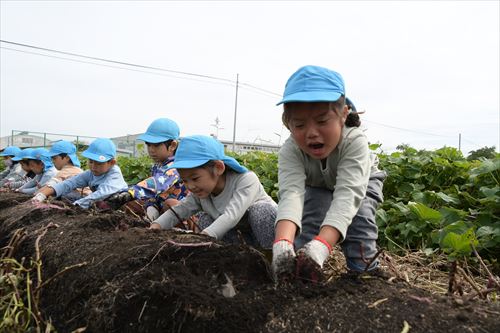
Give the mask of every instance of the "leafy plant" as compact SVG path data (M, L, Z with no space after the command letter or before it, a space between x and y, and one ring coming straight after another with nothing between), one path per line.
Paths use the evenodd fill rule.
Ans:
M377 212L377 222L380 228L381 244L395 250L400 248L417 249L442 249L452 257L466 253L470 254L463 242L476 246L482 255L488 258L498 258L500 254L500 174L500 158L467 161L457 149L447 147L434 151L416 150L407 146L401 146L402 151L387 155L379 154L381 168L389 174L384 186L384 194L386 199Z
M142 156L137 158L131 157L122 156L118 156L117 160L117 164L119 165L125 180L129 184L135 184L142 180L147 178L150 176L150 172L153 161L147 156Z

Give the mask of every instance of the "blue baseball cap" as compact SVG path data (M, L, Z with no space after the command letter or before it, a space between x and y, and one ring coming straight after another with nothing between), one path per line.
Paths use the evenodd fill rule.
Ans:
M15 156L22 151L21 150L19 147L15 146L7 146L0 154L0 156L10 156L14 157Z
M239 173L244 173L248 171L245 167L241 166L234 158L225 155L224 150L224 146L218 141L212 137L200 135L195 135L182 138L177 149L174 162L170 168L185 169L196 168L212 160L221 160L230 168Z
M77 150L75 145L72 143L68 141L62 140L55 142L50 149L47 154L48 157L51 157L62 154L67 154L70 158L74 166L79 167L81 166L80 162L76 154Z
M289 78L286 84L282 100L277 105L292 102L331 102L336 101L343 95L345 95L344 81L339 73L323 67L309 65L300 68Z
M110 139L104 138L97 138L89 145L88 149L82 152L82 156L95 161L100 162L105 162L110 160L114 158L116 154L116 147L114 143Z
M30 158L31 154L34 149L35 148L24 148L26 149L22 149L21 152L11 159L14 161L21 161L21 160Z
M38 160L43 162L44 164L44 170L47 170L53 166L51 159L48 155L49 151L47 149L43 148L35 148L37 149L33 149L27 159Z
M350 99L346 97L345 102L345 103L347 106L349 110L349 113L356 113L357 111L355 106L352 101L351 99L350 101Z
M173 121L169 119L165 118L160 118L155 120L151 123L147 129L146 133L139 136L138 139L149 143L157 143L164 142L170 140L179 140L180 131L178 125Z

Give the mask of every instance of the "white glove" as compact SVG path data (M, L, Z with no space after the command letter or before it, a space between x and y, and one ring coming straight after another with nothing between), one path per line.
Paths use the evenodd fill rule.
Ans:
M193 233L193 231L191 230L183 229L174 227L174 228L171 229L171 230L182 233Z
M322 268L325 261L328 257L331 251L329 247L324 243L316 239L314 239L307 243L303 248L299 250L299 254L303 254L311 259L315 262Z
M160 215L158 210L153 206L148 206L146 210L146 215L147 217L151 222L157 220Z
M32 201L41 202L43 202L47 197L46 195L40 192L38 192L32 199Z
M274 242L272 252L273 255L271 268L275 279L282 275L292 275L294 271L295 267L295 259L296 255L294 249L292 241L285 239L281 239Z

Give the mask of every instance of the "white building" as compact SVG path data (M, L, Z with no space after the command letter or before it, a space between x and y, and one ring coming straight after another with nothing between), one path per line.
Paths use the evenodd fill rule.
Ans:
M0 150L2 150L8 146L17 146L21 148L32 147L45 147L51 145L53 142L42 135L37 135L29 134L29 132L19 132L14 134L0 138Z
M144 142L136 139L143 133L138 134L131 134L126 136L111 138L116 145L119 150L130 153L131 156L147 155L147 150L146 146ZM279 145L258 143L245 142L241 142L237 141L235 144L235 152L240 154L245 153L252 151L259 151L271 153L277 153L280 147ZM219 140L224 146L227 151L233 151L233 145L232 141L224 140Z

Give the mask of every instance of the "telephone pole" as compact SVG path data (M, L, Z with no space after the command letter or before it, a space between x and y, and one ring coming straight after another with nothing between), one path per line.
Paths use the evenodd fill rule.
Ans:
M237 74L236 81L236 89L235 100L234 119L233 134L232 151L235 152L235 146L236 130L237 112L238 95L239 79L239 74Z

